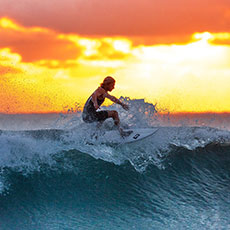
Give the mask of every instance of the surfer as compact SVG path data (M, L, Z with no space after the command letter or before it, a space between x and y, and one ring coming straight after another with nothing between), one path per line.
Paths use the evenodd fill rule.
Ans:
M129 106L123 103L118 99L114 96L111 95L107 92L111 92L114 88L115 84L115 79L110 76L107 76L103 81L101 84L88 99L85 104L84 107L82 117L84 122L89 123L95 122L99 122L99 124L102 124L107 118L111 118L114 120L114 124L117 126L120 133L122 137L130 135L132 131L128 132L125 132L120 126L120 121L119 116L117 111L113 110L112 111L108 110L97 111L100 107L106 98L110 99L113 102L122 106L123 109L128 110L129 110Z

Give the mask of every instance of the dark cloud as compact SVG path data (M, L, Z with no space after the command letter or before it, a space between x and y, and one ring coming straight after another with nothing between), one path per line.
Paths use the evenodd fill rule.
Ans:
M115 35L128 36L156 36L161 37L166 36L186 36L191 33L204 31L217 32L230 31L229 25L230 21L229 12L230 4L230 0L160 0L118 0L114 1L102 0L91 0L87 1L81 0L67 0L63 1L57 0L42 1L38 0L23 0L19 1L11 0L1 0L0 14L14 18L25 26L33 26L35 25L49 28L66 33L75 33L83 35L102 35L111 36Z

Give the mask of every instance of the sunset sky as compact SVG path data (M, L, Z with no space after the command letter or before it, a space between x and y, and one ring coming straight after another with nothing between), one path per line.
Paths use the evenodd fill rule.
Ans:
M81 106L108 74L116 78L116 86L112 94L119 98L121 96L137 99L144 98L146 102L157 104L161 108L174 112L230 112L230 0L224 0L98 0L0 0L0 113L23 113L56 112L65 111L77 104Z

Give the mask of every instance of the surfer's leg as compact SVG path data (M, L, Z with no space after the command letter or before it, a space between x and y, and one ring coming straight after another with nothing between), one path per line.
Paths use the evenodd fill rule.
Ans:
M119 116L117 111L113 110L111 111L106 111L108 112L108 116L109 118L113 118L114 122L115 125L119 126L120 125L120 121Z
M113 110L112 111L108 111L108 117L109 117L113 118L114 122L114 123L117 127L121 135L122 135L123 130L120 126L120 121L119 116L117 111Z
M113 118L114 122L114 123L117 127L121 136L123 137L128 136L133 132L131 131L125 132L120 126L120 121L119 116L117 111L113 110L114 111L108 111L108 117L109 117Z
M95 117L96 115L96 121L97 119L98 123L102 124L109 116L108 115L108 111L107 110L103 110L103 111L96 112Z
M104 110L103 111L99 111L95 113L95 115L97 123L96 127L99 132L102 133L104 132L102 131L101 127L103 123L108 117L108 111Z

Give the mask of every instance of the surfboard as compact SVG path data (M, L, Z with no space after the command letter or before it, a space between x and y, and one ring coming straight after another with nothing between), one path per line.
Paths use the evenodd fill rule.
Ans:
M126 131L133 131L129 136L125 137L121 137L121 136L118 131L119 130L113 130L105 131L103 134L94 136L94 140L103 143L108 143L117 144L130 143L138 141L148 137L152 135L156 132L157 132L158 128L144 128L140 129L136 128L136 129L123 130Z

